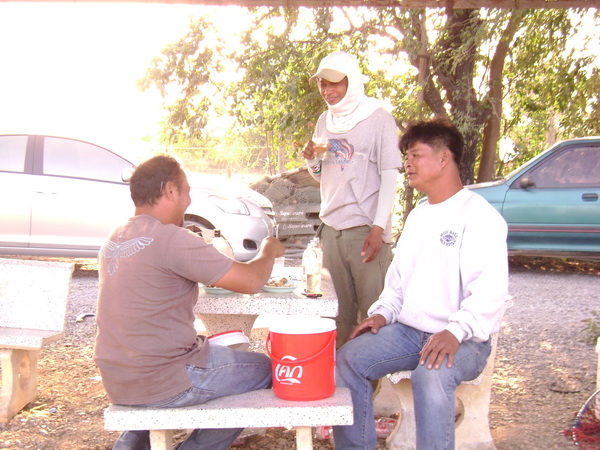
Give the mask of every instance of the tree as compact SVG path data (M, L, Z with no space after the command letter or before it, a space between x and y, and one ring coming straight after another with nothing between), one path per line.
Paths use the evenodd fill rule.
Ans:
M598 15L593 19L591 13L562 11L556 11L552 14L542 11L536 11L529 14L517 36L511 52L512 56L504 74L504 82L510 95L506 96L508 113L503 116L503 134L511 138L516 147L514 158L503 167L505 171L512 170L558 140L587 135L596 135L600 133L600 122L593 119L599 115L598 65L594 66L595 50L599 38L576 32L585 28L580 21L587 16L598 24Z
M588 63L593 53L564 52L565 44L575 31L572 23L583 15L581 11L553 10L481 10L374 8L261 8L252 10L254 21L235 49L202 45L214 25L203 19L192 25L187 37L165 50L145 79L144 86L155 84L163 90L169 85L182 85L183 97L171 103L166 130L167 139L176 139L181 135L192 137L201 132L212 103L218 103L235 117L239 126L251 128L259 135L267 136L274 149L285 148L294 164L299 165L298 149L311 135L314 123L326 106L308 80L322 58L332 50L345 49L357 55L370 81L367 85L368 94L387 99L401 129L410 120L432 116L449 117L465 135L466 153L460 169L463 183L473 183L478 166L478 182L492 179L497 172L499 135L510 136L518 149L531 148L530 141L541 142L553 122L562 130L590 130L599 125L590 118L598 112L598 97L590 87L598 84L598 72L589 72ZM225 85L217 75L227 60L239 64L241 79ZM202 93L212 86L211 97ZM542 150L536 143L535 151Z

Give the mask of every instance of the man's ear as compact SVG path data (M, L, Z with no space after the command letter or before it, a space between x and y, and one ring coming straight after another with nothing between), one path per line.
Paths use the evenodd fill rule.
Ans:
M440 152L440 161L442 164L446 164L453 159L453 156L450 150L449 149L445 149Z
M173 200L178 191L177 187L173 181L167 181L165 185L163 190L164 194L169 200Z

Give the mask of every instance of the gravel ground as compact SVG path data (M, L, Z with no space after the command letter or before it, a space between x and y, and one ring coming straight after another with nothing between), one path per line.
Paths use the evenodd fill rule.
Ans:
M600 311L600 276L568 273L554 273L520 268L511 270L510 281L510 291L514 298L503 320L496 361L490 411L490 419L493 437L498 449L558 449L572 447L572 443L563 436L563 431L572 423L574 415L585 401L596 389L597 360L594 345L585 342L583 330L593 311Z
M573 416L596 387L597 356L593 345L584 341L583 330L593 311L600 311L600 270L597 265L566 264L559 261L548 260L512 259L511 263L510 290L514 298L504 317L498 348L490 412L490 422L494 441L498 449L566 449L574 446L562 432L572 424ZM6 426L0 429L0 448L21 449L110 449L118 433L103 431L102 412L108 403L92 359L92 349L95 327L94 317L85 315L94 313L97 289L97 273L92 260L77 260L71 290L65 338L42 349L39 365L39 399L20 413ZM269 429L245 439L239 449L284 450L295 448L293 433L282 429ZM327 440L315 440L316 450L333 448ZM385 448L384 441L380 439L378 448Z

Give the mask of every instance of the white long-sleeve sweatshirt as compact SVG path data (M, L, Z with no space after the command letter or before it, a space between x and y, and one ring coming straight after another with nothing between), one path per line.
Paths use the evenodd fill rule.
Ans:
M482 197L465 188L447 200L438 204L423 203L415 208L409 215L397 247L394 259L387 273L385 286L378 300L369 308L369 316L380 314L386 318L387 325L397 321L425 332L434 333L447 329L461 342L470 339L482 342L488 340L491 333L498 331L508 293L507 225L501 215Z

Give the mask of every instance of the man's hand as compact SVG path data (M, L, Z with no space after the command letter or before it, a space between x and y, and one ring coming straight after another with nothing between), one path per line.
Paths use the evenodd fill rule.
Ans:
M447 354L448 357L447 367L451 368L453 364L455 354L458 350L460 344L456 337L447 330L443 330L443 331L433 334L428 340L420 353L420 364L423 365L427 364L428 369L434 368L438 370Z
M265 251L274 253L274 258L284 256L285 251L285 247L278 238L272 236L268 236L262 241L261 246Z
M349 341L350 340L356 337L369 331L374 334L377 334L378 330L382 327L386 325L386 319L381 314L376 314L362 321L358 326L354 328L349 337Z
M365 256L362 263L368 263L376 258L382 246L382 237L383 229L378 226L373 226L370 231L367 237L365 238L361 252L361 256Z
M311 140L310 140L305 147L303 151L303 157L307 160L311 160L315 158L317 154L316 153L315 145L313 141Z

